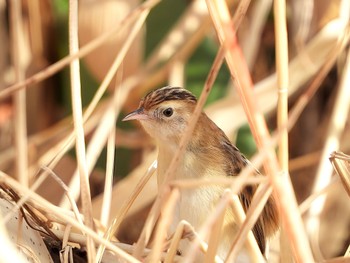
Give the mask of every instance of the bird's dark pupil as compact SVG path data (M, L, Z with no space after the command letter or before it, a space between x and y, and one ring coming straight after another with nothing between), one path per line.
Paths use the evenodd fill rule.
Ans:
M172 108L168 108L164 110L163 113L166 117L168 117L172 116L173 112Z

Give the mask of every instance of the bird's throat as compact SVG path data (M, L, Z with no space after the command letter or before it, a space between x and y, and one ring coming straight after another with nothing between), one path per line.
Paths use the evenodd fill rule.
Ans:
M168 144L169 145L163 146L159 146L158 153L158 168L157 177L158 191L165 182L166 178L166 173L176 152L176 148ZM171 177L175 180L177 176L176 171L178 169L175 169L175 175ZM170 179L172 178L167 178Z

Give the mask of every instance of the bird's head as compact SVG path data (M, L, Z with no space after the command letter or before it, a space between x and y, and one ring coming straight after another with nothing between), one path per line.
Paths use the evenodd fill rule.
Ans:
M136 120L140 121L145 130L157 141L162 142L171 142L178 143L188 124L191 115L195 107L197 101L195 96L187 90L182 88L166 86L166 87L152 91L145 96L141 101L138 109L128 114L122 121Z

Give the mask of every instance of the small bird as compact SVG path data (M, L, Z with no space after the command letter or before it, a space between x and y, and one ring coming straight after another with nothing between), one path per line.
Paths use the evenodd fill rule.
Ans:
M149 135L155 139L158 147L158 170L157 177L158 187L164 183L164 175L180 143L181 137L186 129L197 102L196 97L188 90L177 87L167 86L150 92L141 100L138 109L128 114L122 121L138 120ZM175 179L196 178L209 178L215 176L237 176L246 165L252 165L245 157L230 141L225 134L203 111L200 115L191 138L175 172ZM193 189L181 190L181 197L176 208L171 231L175 230L177 224L182 220L187 220L197 231L212 211L222 195L224 187L217 185L212 185ZM271 196L252 231L262 252L265 253L266 239L278 229L279 218L275 201ZM232 212L226 212L218 251L218 255L225 259L228 253L235 235L238 230L238 226L235 222ZM249 208L256 186L246 186L238 195L245 211Z

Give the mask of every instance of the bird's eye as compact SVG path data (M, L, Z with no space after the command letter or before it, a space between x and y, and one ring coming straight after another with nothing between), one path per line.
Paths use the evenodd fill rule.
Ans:
M168 108L163 111L163 115L167 117L171 117L173 114L173 109L172 108Z

